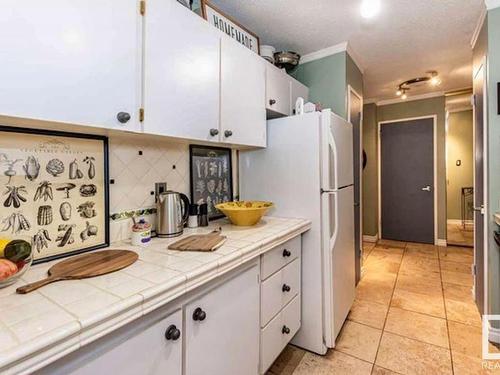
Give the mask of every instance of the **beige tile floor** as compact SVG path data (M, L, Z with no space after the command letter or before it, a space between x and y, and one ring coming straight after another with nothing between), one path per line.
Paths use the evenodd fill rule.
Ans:
M447 243L462 246L473 246L474 236L473 228L469 225L466 226L466 229L463 228L461 224L456 224L447 222Z
M381 241L377 244L364 244L364 263L361 281L357 288L357 296L348 318L338 338L336 348L323 357L289 345L269 370L268 375L393 374L500 374L500 363L481 361L481 323L479 313L474 303L471 290L472 284L471 267L473 256L471 248L447 247L389 241ZM490 351L500 352L498 348L490 346ZM482 367L487 364L495 370L487 370Z

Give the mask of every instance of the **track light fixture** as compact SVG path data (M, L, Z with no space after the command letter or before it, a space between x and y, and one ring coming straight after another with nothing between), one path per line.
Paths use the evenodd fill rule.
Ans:
M421 83L429 82L433 86L438 86L441 82L437 71L428 71L426 76L410 79L399 84L397 88L396 95L401 97L404 101L408 97L407 93L412 85L423 84Z

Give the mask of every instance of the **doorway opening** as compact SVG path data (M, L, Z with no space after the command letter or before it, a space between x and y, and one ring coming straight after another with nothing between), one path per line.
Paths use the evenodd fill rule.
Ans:
M469 100L473 90L469 90L465 93L448 96L446 100L446 198L447 208L446 212L447 234L447 244L458 246L474 247L474 172L473 110Z

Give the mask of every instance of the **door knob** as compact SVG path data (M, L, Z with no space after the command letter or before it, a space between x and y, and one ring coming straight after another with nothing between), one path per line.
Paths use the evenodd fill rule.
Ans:
M231 137L233 134L231 130L226 130L224 133L224 135L227 139L227 137Z
M429 192L431 191L431 187L429 185L424 187L420 190Z
M270 105L272 105L276 104L276 100L274 99L270 99L269 102Z
M117 115L117 119L120 123L124 124L128 122L131 118L131 115L129 113L125 112L119 112Z
M219 130L214 128L210 129L210 134L211 136L215 136L219 134Z
M283 292L290 292L291 288L289 285L285 284L283 284L282 289Z
M291 252L286 249L284 249L283 252L283 257L289 257L291 256Z
M194 310L193 315L192 317L194 321L201 321L205 320L206 316L206 313L199 307Z
M165 338L168 340L172 340L175 341L179 339L181 334L180 330L174 325L170 325L167 329L165 334Z
M484 214L484 205L479 206L481 207L473 207L473 210L477 212L481 212L479 213Z
M289 334L290 332L290 330L285 324L282 328L282 334Z

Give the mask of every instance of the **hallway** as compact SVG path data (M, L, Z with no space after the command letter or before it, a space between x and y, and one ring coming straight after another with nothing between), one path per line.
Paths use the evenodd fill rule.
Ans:
M338 339L336 348L323 357L289 346L269 371L268 375L382 374L500 374L500 363L492 370L484 370L481 355L481 322L479 313L474 303L471 290L473 283L471 272L474 251L470 248L436 246L381 240L377 245L364 243L365 257L362 279L357 288L357 298ZM490 352L499 350L490 345ZM485 363L495 367L495 362Z

